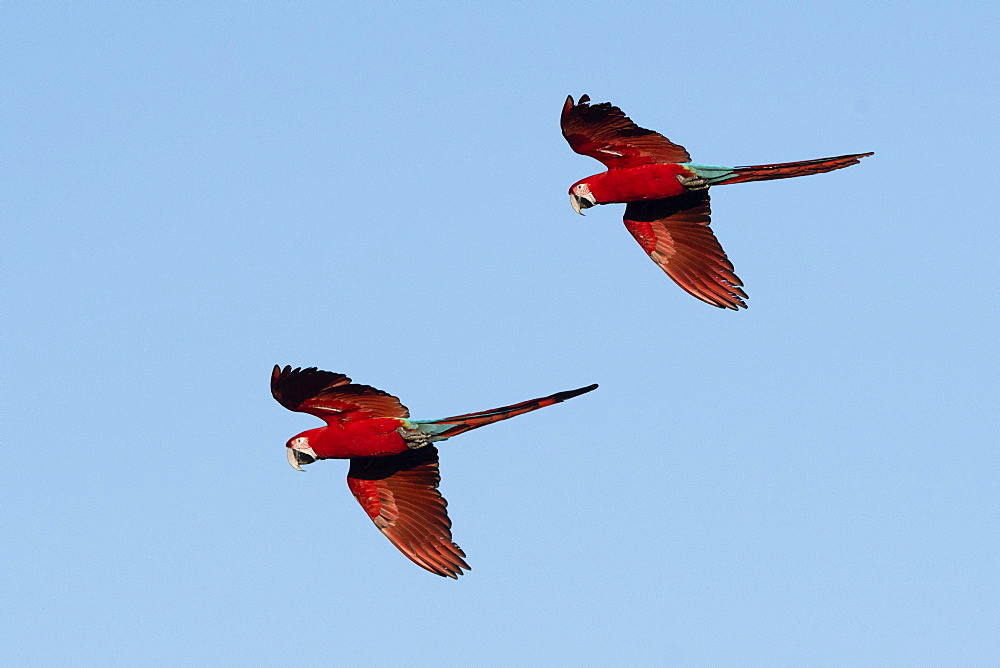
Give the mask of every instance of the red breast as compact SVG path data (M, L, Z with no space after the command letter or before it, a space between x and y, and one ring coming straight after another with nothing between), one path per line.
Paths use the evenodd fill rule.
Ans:
M689 176L690 172L678 164L649 164L626 169L614 169L591 177L586 180L593 195L599 203L623 203L653 199L661 199L676 196L685 192L685 188L679 183L677 176Z
M309 439L311 446L319 458L347 458L396 454L407 451L406 442L396 431L401 422L395 418L373 418L343 422L323 428L316 429L317 434Z

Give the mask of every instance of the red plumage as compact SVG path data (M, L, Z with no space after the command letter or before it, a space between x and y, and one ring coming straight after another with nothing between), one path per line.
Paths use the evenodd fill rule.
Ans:
M561 129L573 151L599 159L608 170L581 180L570 187L571 202L577 211L599 204L627 203L624 223L641 246L674 282L691 295L714 306L733 309L746 308L746 295L730 261L709 227L710 215L709 186L810 175L846 167L873 153L856 154L790 163L729 168L694 164L686 150L658 133L638 126L618 108L608 103L591 105L585 94L577 104L568 96L561 115Z
M274 366L271 379L272 396L287 409L319 416L327 425L303 432L288 441L288 460L296 469L322 458L349 458L348 486L368 516L388 539L413 562L438 575L455 578L468 568L463 551L452 541L451 522L447 514L447 503L439 492L438 451L431 441L439 441L469 430L557 403L595 389L594 385L487 411L428 421L408 421L409 413L396 397L367 385L353 384L346 375L311 368L305 369Z
M796 162L764 165L734 167L734 175L712 185L720 185L754 181L772 180L817 174L836 170L859 163L860 159L874 154L870 152L861 154L855 154Z

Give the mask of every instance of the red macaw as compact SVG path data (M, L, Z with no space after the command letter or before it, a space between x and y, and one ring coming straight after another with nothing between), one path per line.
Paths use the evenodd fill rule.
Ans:
M409 559L432 573L454 579L470 568L464 560L465 554L452 540L451 523L446 511L447 503L437 490L440 481L437 448L431 444L475 428L549 406L596 389L596 384L491 410L434 420L410 420L408 411L397 398L370 386L355 384L346 375L309 368L275 367L271 379L271 392L277 401L290 410L313 414L327 422L326 426L307 430L290 439L286 444L288 461L296 470L321 458L351 459L347 480L349 488L380 531Z
M585 94L575 105L572 96L568 97L561 114L562 133L575 152L597 158L608 170L578 181L569 190L571 203L576 213L598 204L627 203L623 223L643 248L677 285L696 298L721 308L746 308L746 295L731 263L709 227L710 219L709 187L724 184L795 177L831 171L855 164L873 152L789 163L736 167L724 167L692 163L686 150L658 133L639 127L617 107L607 103L592 105Z

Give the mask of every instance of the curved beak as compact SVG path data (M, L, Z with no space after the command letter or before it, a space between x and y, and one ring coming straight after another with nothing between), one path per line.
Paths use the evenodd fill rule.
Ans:
M595 205L595 202L587 198L578 196L572 193L570 194L571 206L579 215L584 215L582 209L590 208Z
M297 449L288 447L287 449L287 458L290 465L295 469L299 471L304 471L301 465L307 465L316 461L316 458L307 453Z

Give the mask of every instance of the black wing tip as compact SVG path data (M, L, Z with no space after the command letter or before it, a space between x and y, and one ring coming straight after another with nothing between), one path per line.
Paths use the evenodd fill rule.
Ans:
M298 367L293 368L290 364L283 367L277 364L275 364L271 375L289 375L303 373L313 373L321 371L316 367L306 367L308 368Z
M748 305L744 300L749 299L748 295L742 290L742 284L738 285L729 285L730 293L727 300L720 304L712 304L735 311L742 309L748 309Z
M270 388L273 398L283 405L286 405L281 396L281 384L285 377L290 373L291 367L286 365L283 369L280 365L275 364L272 370L270 385Z
M276 363L272 369L271 380L271 384L272 394L280 390L280 384L290 377L301 374L306 375L317 373L327 373L319 371L317 367L310 367L306 368L298 367L292 368L289 364L282 367Z
M277 364L275 364L272 371L272 380L277 379L283 376L286 376L292 373L297 372L301 369L297 368L293 370L290 365L286 365L283 367Z
M579 109L589 109L589 103L590 99L588 95L585 94L580 97L578 101L574 101L573 95L568 95L563 107L561 116L564 122L573 113L579 113Z
M272 370L271 381L271 394L282 405L292 411L297 411L300 405L308 399L314 397L333 382L350 383L351 379L343 374L321 370L316 367L292 367L288 365L282 367L276 364Z
M741 309L749 309L744 300L749 298L741 288L743 284L737 285L730 285L726 286L727 291L732 290L739 290L739 293L729 292L725 295L718 293L697 291L693 291L675 280L676 283L686 292L697 299L712 306L722 309L732 310L737 312Z
M453 541L448 538L448 543L454 551L449 550L445 552L425 546L423 551L414 551L410 545L407 549L390 539L400 552L412 562L423 569L435 575L446 578L456 579L472 569L465 560L468 555Z
M591 105L590 106L591 99L588 94L583 94L575 102L572 95L568 95L564 104L563 113L568 114L574 110L582 110L589 109Z
M465 565L463 571L463 567L455 566L453 571L449 570L435 570L427 569L432 573L439 576L456 580L462 575L471 570L471 567Z
M326 374L337 376L343 376L344 374L322 370L315 366L307 367L292 367L289 365L282 367L276 364L272 372L272 376L276 373L282 376L301 375Z
M457 544L451 541L451 545L457 550L457 559L445 566L438 566L433 570L417 563L436 575L456 580L461 576L473 569L466 563L465 559L467 555Z

